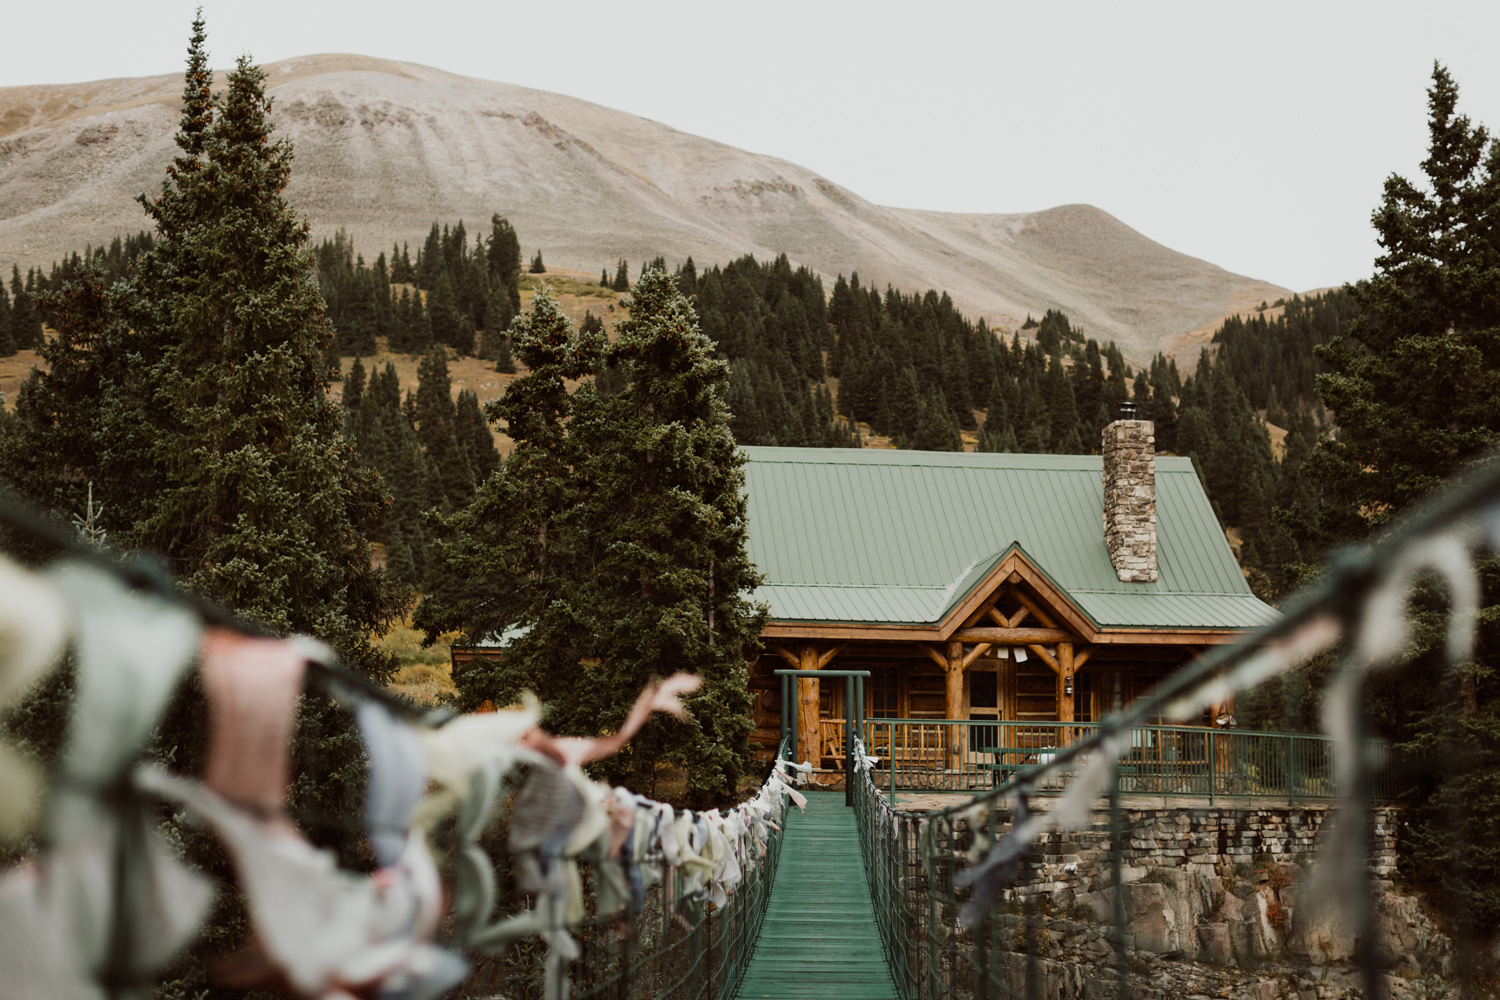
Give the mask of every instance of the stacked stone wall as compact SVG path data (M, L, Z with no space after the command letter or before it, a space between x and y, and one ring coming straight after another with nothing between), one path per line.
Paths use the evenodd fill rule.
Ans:
M1042 834L991 919L1042 947L1040 954L995 956L1019 987L1026 976L1040 973L1045 997L1086 999L1116 995L1112 935L1117 891L1122 895L1132 988L1136 997L1221 996L1267 1000L1279 996L1299 1000L1351 996L1360 976L1352 964L1356 931L1339 908L1313 907L1305 894L1338 811L1322 805L1281 808L1156 808L1123 810L1119 886L1115 882L1108 815L1098 814L1090 828ZM1363 862L1374 891L1377 962L1392 996L1405 996L1415 983L1446 981L1453 972L1452 945L1413 897L1393 885L1401 810L1377 807L1371 814L1372 838ZM998 837L1007 833L1014 816L1003 810L996 815Z
M1105 427L1102 436L1104 502L1103 507L1103 526L1106 545L1119 579L1126 582L1154 582L1157 578L1156 493L1154 479L1154 422L1141 420L1118 420Z
M1288 808L1155 808L1123 811L1124 837L1121 861L1124 883L1138 881L1148 870L1170 868L1203 877L1233 875L1249 866L1290 863L1306 868L1317 855L1332 810L1323 804ZM1087 892L1099 887L1111 870L1111 834L1108 826L1100 823L1083 830L1043 833L1032 855L1031 874L1017 882L1017 891L1023 893ZM1379 807L1372 811L1373 839L1364 865L1375 878L1390 878L1396 871L1396 819L1400 810ZM1000 813L1003 826L1009 814Z

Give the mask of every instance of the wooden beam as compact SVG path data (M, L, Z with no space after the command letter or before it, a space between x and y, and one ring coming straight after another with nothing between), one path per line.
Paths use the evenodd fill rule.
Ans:
M956 631L952 639L963 642L987 642L1004 645L1024 645L1032 643L1050 643L1074 640L1074 634L1066 630L1051 627L1047 628L1017 628L975 627Z
M996 625L1003 628L1014 628L1031 612L1024 606L1013 615L1008 617L994 607L988 609L987 614Z
M963 621L962 627L970 627L976 624L985 616L996 614L992 603L977 609Z
M962 670L968 670L971 665L987 651L990 649L992 644L988 642L982 642L975 645L974 648L963 656L962 665Z
M1097 649L1097 646L1087 646L1081 650L1076 652L1074 662L1074 672L1082 670Z
M775 644L769 644L769 648L779 655L782 659L788 663L791 669L801 669L801 662L798 657L781 645Z
M1128 630L1101 632L1091 638L1094 643L1116 645L1165 645L1183 647L1230 644L1242 640L1254 630L1246 629L1237 631L1218 631L1210 632L1179 630L1175 631L1165 630Z
M1045 626L1052 628L1057 628L1056 620L1046 613L1037 603L1033 601L1021 590L1018 588L1013 591L1013 596Z
M819 655L817 662L817 669L823 669L838 655L847 647L848 643L841 643L830 648Z
M940 669L946 671L948 666L948 661L946 656L932 646L927 644L922 644L920 648L927 654Z
M1055 672L1059 672L1060 668L1057 659L1044 647L1038 644L1030 644L1027 648L1037 655L1047 665Z
M998 626L1004 628L1012 627L1012 624L1007 617L998 610L998 608L992 606L986 610L986 615ZM964 627L972 627L974 623L966 623Z

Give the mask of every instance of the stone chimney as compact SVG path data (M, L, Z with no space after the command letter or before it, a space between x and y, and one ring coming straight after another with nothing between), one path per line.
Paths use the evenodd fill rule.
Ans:
M1154 479L1154 422L1135 419L1135 404L1127 402L1121 405L1121 418L1105 427L1102 436L1103 470L1103 523L1106 546L1119 580L1126 582L1155 582L1158 578L1156 523L1156 497Z

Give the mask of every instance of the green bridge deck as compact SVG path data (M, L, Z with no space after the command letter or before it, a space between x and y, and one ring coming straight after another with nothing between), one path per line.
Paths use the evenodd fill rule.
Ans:
M868 885L862 863L853 809L844 806L844 793L810 792L806 814L789 813L775 880L764 923L750 963L736 996L744 1000L827 997L843 1000L898 1000L873 917Z

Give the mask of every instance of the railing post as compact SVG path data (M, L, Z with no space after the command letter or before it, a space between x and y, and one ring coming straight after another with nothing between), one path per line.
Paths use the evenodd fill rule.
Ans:
M1293 739L1289 736L1283 736L1286 747L1286 772L1288 787L1288 801L1289 807L1294 805L1296 779L1294 771L1295 765L1295 757Z
M863 742L865 734L864 723L865 719L864 712L864 678L861 674L854 678L855 683L857 715L856 730L858 736Z
M846 807L852 807L854 803L853 797L854 767L854 699L855 677L845 676L845 753L844 772L846 791Z
M783 673L780 677L781 685L780 717L781 729L779 746L786 744L788 728L788 699L789 677Z
M888 736L887 743L887 754L890 803L894 809L896 802L896 781L895 776L896 760L894 734L895 723L887 723Z
M790 681L790 688L791 696L784 704L785 708L789 713L789 746L791 753L791 759L794 763L799 761L798 745L800 732L799 727L797 699L798 699L798 681L784 674L783 678Z
M1217 731L1211 728L1207 734L1208 745L1206 755L1206 761L1208 770L1209 798L1211 808L1215 803L1215 794L1217 779L1215 760L1215 751Z

